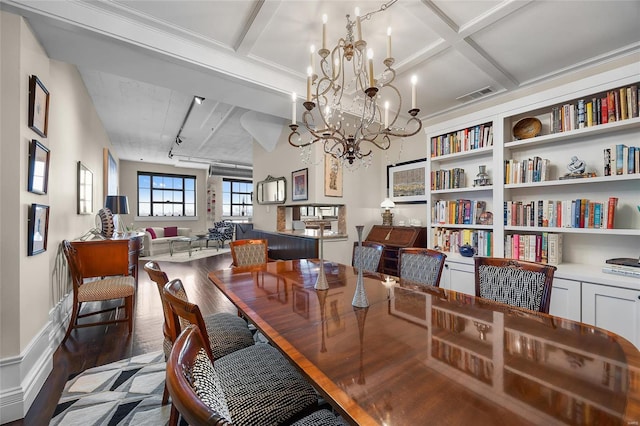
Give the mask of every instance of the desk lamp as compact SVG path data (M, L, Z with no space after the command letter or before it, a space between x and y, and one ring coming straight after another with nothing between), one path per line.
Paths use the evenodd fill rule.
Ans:
M384 198L386 199L381 203L380 207L385 209L386 210L382 213L383 225L390 226L392 226L393 217L393 213L391 213L390 209L395 207L395 203L388 198Z
M110 209L113 214L117 219L116 219L118 223L117 227L118 231L125 235L125 230L124 225L121 221L119 215L124 214L129 214L128 197L119 195L117 196L108 195L106 198L105 205L106 208Z

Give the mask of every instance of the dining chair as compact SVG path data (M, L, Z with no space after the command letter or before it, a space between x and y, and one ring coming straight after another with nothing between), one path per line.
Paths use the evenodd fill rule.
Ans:
M233 377L229 377L228 371L221 371L208 356L203 336L197 326L189 325L180 335L176 341L167 364L167 381L172 398L184 420L191 426L247 424L278 425L284 416L274 407L268 405L273 396L263 394L253 400L235 401L237 391L228 392L228 388L234 388ZM319 409L292 423L286 423L292 426L341 426L345 424L327 409Z
M236 267L243 266L250 266L268 263L268 243L266 239L242 239L230 242L230 247L233 261L232 266Z
M211 369L201 375L214 379L221 392L215 391L215 395L224 395L228 411L228 421L234 424L280 424L297 415L308 414L318 408L318 395L314 389L277 349L268 344L256 344L217 358L212 357L211 343L206 333L198 333L200 337L199 351L201 359L208 359ZM202 330L203 319L199 307L179 297L182 284L179 279L174 279L164 286L164 295L172 310L173 318L171 331L177 333L170 359L182 350L176 343L181 332L192 325ZM168 381L169 393L173 396L170 380ZM180 412L180 405L176 402L176 406ZM194 378L198 376L195 371Z
M398 256L398 273L400 278L421 285L433 286L439 287L446 254L435 250L424 248L411 247L409 248L400 248Z
M245 320L231 313L221 312L208 315L203 317L203 326L207 333L210 341L214 342L214 347L212 352L214 357L221 357L231 352L255 344L254 340ZM168 276L155 261L149 261L144 265L144 269L152 281L156 284L162 304L164 317L163 326L163 348L165 359L168 359L175 337L170 328L170 322L173 318L171 309L164 296L163 291L164 285L169 282ZM162 404L168 404L168 390L165 382ZM180 294L187 300L189 299L183 287Z
M475 290L476 296L513 306L545 313L549 312L551 294L554 274L556 267L551 265L504 258L486 257L475 257Z
M358 268L362 268L363 271L370 272L379 272L381 267L382 260L382 256L385 247L384 244L368 241L362 241L359 247L358 242L354 242L352 258L352 266Z
M73 301L70 322L62 342L66 341L73 329L109 324L127 322L129 334L133 328L133 310L135 294L135 278L130 275L113 276L85 280L82 273L82 262L77 250L68 240L63 240L61 244L70 272L73 288ZM79 312L85 302L98 302L114 300L123 299L123 304L117 306L81 314ZM113 318L100 321L79 324L77 320L95 315L104 314L115 310ZM118 311L124 307L125 316L118 319Z

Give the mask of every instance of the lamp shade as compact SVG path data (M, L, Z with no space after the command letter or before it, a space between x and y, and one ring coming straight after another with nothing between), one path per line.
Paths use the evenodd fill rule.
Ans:
M389 198L385 198L385 199L380 205L381 208L389 209L395 207L395 203L391 200Z
M106 196L105 207L109 208L113 214L129 214L129 209L127 196Z

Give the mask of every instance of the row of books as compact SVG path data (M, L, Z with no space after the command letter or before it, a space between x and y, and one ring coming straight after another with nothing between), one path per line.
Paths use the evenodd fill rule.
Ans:
M444 155L462 152L492 146L493 144L493 124L489 122L431 138L431 157L436 157Z
M431 180L431 190L436 190L460 188L465 187L465 171L461 168L452 168L454 169L432 171L430 176Z
M438 200L433 203L431 209L432 224L480 224L480 216L486 211L486 202L481 200L458 199L456 200Z
M512 159L504 161L504 176L505 184L540 182L549 180L550 176L550 161L537 156L536 157L523 160L518 160Z
M459 246L469 244L474 248L476 255L481 256L492 256L493 252L493 235L492 231L484 230L478 230L466 229L458 230L452 229L436 228L434 233L433 246L444 252L459 253Z
M588 99L581 99L572 104L568 104L553 107L551 113L551 132L555 133L599 125L611 122L639 117L640 101L639 89L637 84L628 86L615 89Z
M604 163L603 176L631 174L640 173L640 147L629 146L622 144L618 144L604 150Z
M432 339L432 356L437 359L486 383L491 385L493 382L493 362L480 358L477 354L463 350L436 339Z
M563 234L543 232L539 234L509 234L505 236L505 245L504 243L505 258L557 265L562 262L562 248Z
M615 229L615 214L618 202L618 197L609 197L608 202L599 202L586 199L564 200L560 201L554 200L504 201L504 226L560 227L571 228L592 228Z

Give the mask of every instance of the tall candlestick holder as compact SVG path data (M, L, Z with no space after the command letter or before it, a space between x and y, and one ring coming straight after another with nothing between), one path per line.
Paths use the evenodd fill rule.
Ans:
M320 254L319 271L316 282L314 286L315 290L325 290L330 289L326 277L324 268L323 245L324 223L319 223L319 232L320 236L319 247Z
M358 272L356 287L352 303L353 307L365 308L369 306L369 304L366 293L364 285L362 266L362 233L364 226L358 225L356 228L358 235L358 255L360 258L360 262L358 262L358 257L356 257L356 265Z

